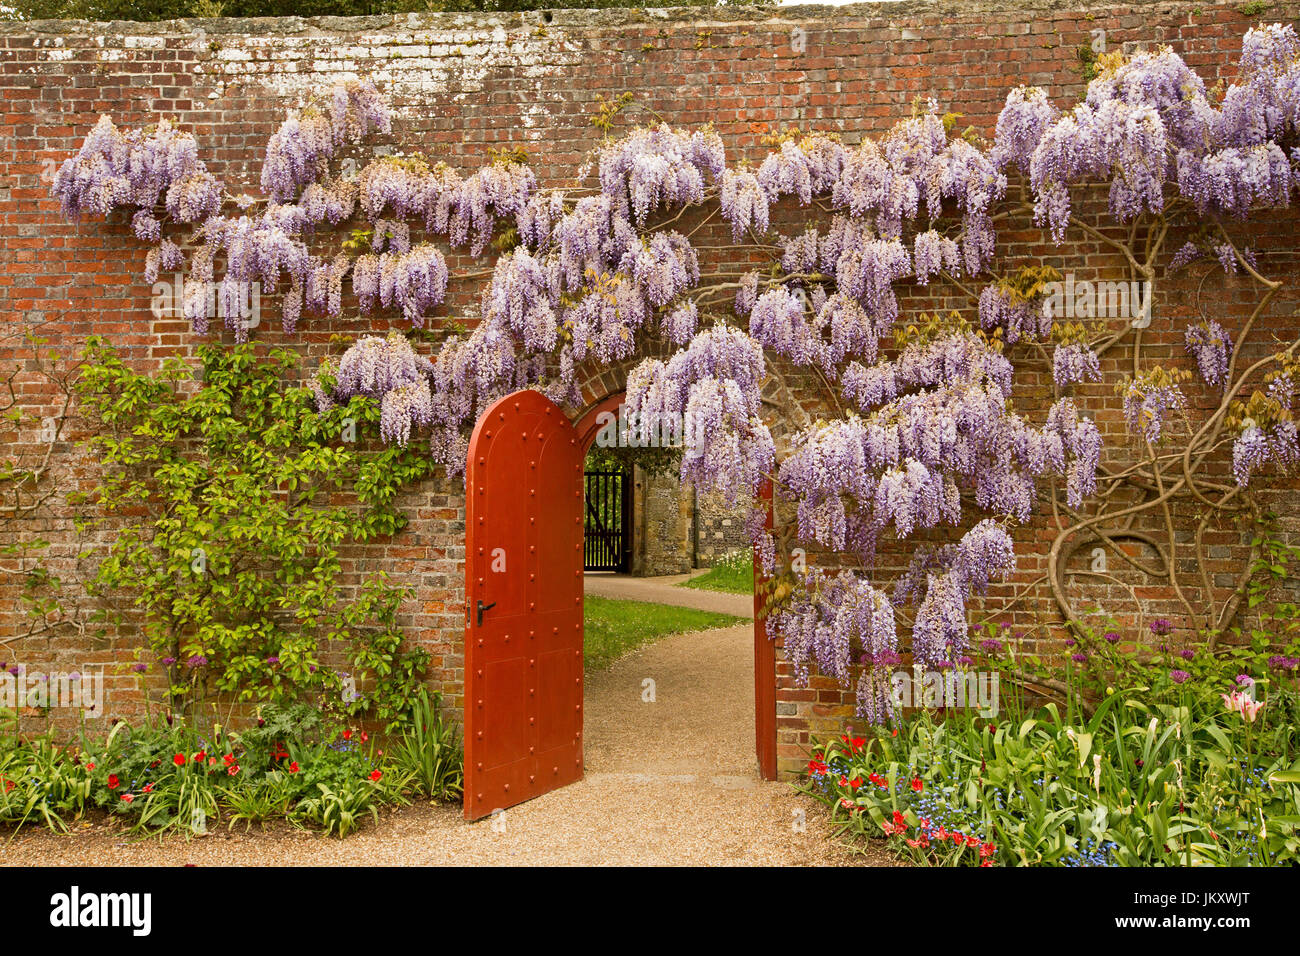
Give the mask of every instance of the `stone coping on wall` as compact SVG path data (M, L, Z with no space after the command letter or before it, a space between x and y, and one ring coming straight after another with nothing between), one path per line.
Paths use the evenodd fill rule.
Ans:
M1230 11L1249 20L1231 4L1198 3L1193 0L1163 0L1159 2L1093 3L1079 0L895 0L839 6L814 5L738 7L646 7L607 9L565 9L512 12L422 13L344 17L300 17L187 19L151 22L123 21L48 20L0 22L0 35L39 35L76 37L192 35L197 32L214 35L342 36L363 33L400 33L416 30L515 29L538 26L581 29L677 23L707 25L827 21L890 25L940 19L972 19L990 26L989 15L1021 14L1026 25L1049 14L1128 11L1132 16L1151 15L1165 16L1182 11ZM1261 11L1261 20L1283 15L1271 8Z

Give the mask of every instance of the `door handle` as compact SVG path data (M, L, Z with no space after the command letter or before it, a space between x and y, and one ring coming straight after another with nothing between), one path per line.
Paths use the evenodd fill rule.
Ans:
M477 625L482 627L484 612L496 606L496 601L486 604L481 599L477 601Z

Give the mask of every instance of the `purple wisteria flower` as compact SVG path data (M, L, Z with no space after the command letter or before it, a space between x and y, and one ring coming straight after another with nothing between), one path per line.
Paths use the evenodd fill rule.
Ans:
M1060 343L1054 351L1053 366L1053 379L1059 388L1074 383L1089 381L1100 381L1102 376L1099 364L1099 359L1095 352L1082 343Z
M1187 326L1185 333L1185 345L1187 352L1195 358L1202 378L1210 386L1226 387L1229 362L1232 349L1232 341L1228 334L1218 322L1210 320Z

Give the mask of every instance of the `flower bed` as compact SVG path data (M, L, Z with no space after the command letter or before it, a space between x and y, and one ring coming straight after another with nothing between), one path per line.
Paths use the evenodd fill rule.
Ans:
M419 795L437 800L454 799L460 792L461 754L454 730L441 722L436 699L420 697L402 734L382 748L363 730L327 725L319 712L304 704L285 709L268 706L256 726L235 733L217 725L207 731L167 719L137 727L118 722L104 740L83 740L79 746L62 747L46 736L28 741L0 736L0 822L20 827L34 823L60 831L95 807L126 820L137 831L203 836L222 821L230 827L283 819L341 837L355 831L368 815L377 820L379 805L408 803Z
M991 720L961 716L941 722L925 712L860 736L845 735L816 746L803 789L828 805L843 834L857 840L883 839L902 857L920 865L1028 865L1107 866L1197 865L1260 866L1295 864L1300 846L1300 741L1292 718L1297 698L1284 669L1272 679L1245 677L1235 689L1177 683L1175 693L1152 694L1149 686L1111 691L1089 715L1052 705Z

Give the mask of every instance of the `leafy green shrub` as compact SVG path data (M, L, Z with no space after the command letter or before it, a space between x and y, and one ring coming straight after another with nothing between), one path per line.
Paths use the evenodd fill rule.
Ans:
M391 756L399 772L407 776L416 792L437 801L451 801L461 796L463 783L463 750L456 727L444 719L440 707L441 695L436 694L431 698L423 687L412 708L410 720L392 750Z
M291 351L273 350L262 360L251 347L200 346L198 376L186 363L172 359L155 376L136 373L102 339L89 339L76 389L81 404L99 426L88 444L104 466L104 477L89 499L101 512L82 525L110 523L115 537L90 586L91 593L131 603L138 611L151 656L138 670L165 669L173 708L196 715L200 704L215 694L250 702L309 702L395 724L418 684L428 656L421 650L403 650L395 615L406 593L376 573L348 592L340 584L342 546L393 535L407 523L393 502L402 486L429 475L432 467L416 445L369 450L356 437L379 422L379 404L363 397L319 415L309 388L285 386L298 358ZM349 673L340 673L326 663L336 649L345 656ZM104 623L122 624L126 615L114 610L103 615Z

